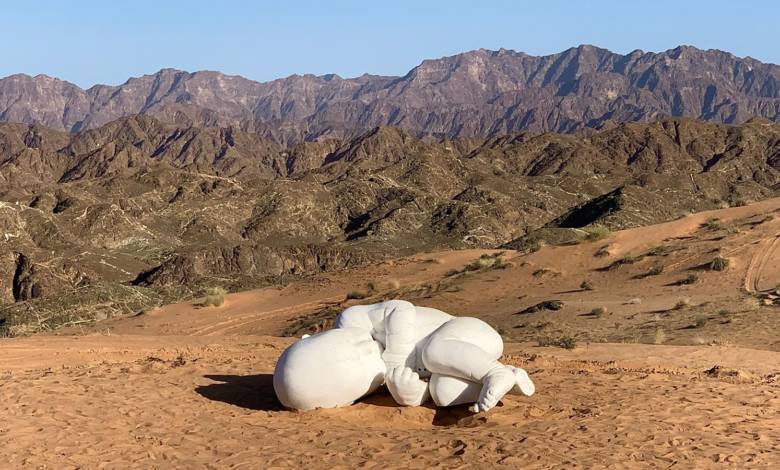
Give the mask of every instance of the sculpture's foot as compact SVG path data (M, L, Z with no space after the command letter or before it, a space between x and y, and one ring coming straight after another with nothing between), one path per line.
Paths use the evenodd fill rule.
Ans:
M516 376L513 370L503 366L499 366L490 371L483 379L483 384L478 401L469 410L476 412L485 412L495 407L500 399L510 391L518 384Z
M513 371L516 379L516 383L510 392L512 394L519 395L532 396L535 392L535 386L528 374L524 369L512 366L505 366L509 369Z

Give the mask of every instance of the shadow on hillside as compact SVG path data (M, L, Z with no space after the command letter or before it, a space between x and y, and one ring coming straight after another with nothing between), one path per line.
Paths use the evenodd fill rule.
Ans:
M274 411L280 411L284 409L277 399L273 387L273 374L243 375L206 375L205 378L221 383L210 384L197 387L195 391L202 396L213 401L218 401L253 410Z

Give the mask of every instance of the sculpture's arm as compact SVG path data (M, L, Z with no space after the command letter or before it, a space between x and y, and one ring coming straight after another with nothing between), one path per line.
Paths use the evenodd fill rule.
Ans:
M334 327L337 328L358 328L373 333L373 325L369 317L368 313L373 306L369 305L369 306L358 305L347 308L337 316Z
M416 309L410 302L398 300L386 301L385 312L385 350L382 357L389 369L400 366L406 366L413 367L415 358L413 353L415 346Z
M386 376L386 385L397 404L404 406L420 406L429 399L430 395L428 382L421 380L417 374L407 367L400 366L389 370Z

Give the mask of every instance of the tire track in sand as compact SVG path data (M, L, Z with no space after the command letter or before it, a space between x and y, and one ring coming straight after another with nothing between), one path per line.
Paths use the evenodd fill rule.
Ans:
M297 311L317 308L343 300L344 296L340 295L318 299L311 301L274 309L268 310L232 317L226 320L216 323L214 323L194 331L190 334L196 336L214 336L221 335L240 327L254 323L259 320L287 313L293 313Z
M780 244L780 235L776 235L775 237L764 240L754 254L751 260L745 275L744 286L745 290L750 293L755 293L760 291L760 283L762 274L769 262L773 259L778 247Z

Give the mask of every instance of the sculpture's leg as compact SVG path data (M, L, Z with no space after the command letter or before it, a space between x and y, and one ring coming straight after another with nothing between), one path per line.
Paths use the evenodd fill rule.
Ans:
M423 347L422 358L425 367L432 373L481 384L479 394L475 401L477 411L486 411L494 407L503 396L515 388L524 387L523 393L530 388L532 393L533 386L523 370L502 365L498 360L503 351L503 342L499 334L484 322L476 318L460 317L449 321L431 334L427 342ZM433 397L435 392L444 403L454 399L463 403L466 396L473 397L464 391L471 388L460 384L462 394L457 391L458 384L446 379L447 387L438 392L431 391Z
M478 319L469 317L457 317L447 322L431 334L423 346L422 359L425 366L431 373L451 376L481 383L485 375L492 369L500 365L498 361L503 352L503 342L499 334L486 323Z

